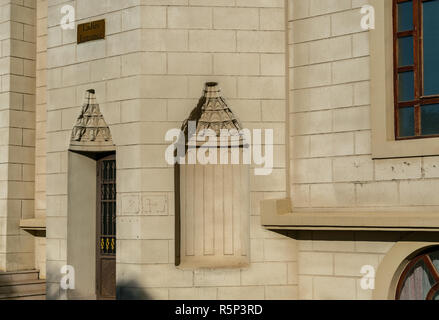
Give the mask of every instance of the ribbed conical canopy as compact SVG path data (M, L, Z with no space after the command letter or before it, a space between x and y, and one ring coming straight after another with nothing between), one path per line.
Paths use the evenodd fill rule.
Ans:
M238 132L243 129L241 124L234 114L221 94L221 90L217 82L209 82L205 84L204 93L197 108L192 113L185 123L184 128L185 133L188 134L188 121L196 121L196 132L197 136L205 130L209 129L214 131L219 138L222 130L235 130L236 136L239 136L239 145L242 146L242 137Z
M227 104L225 100L221 95L221 89L217 83L206 83L204 91L204 96L206 100L202 108L202 112L197 124L197 135L201 130L210 129L216 132L217 136L221 135L219 130L224 129L230 130L232 129L241 130L242 128L239 122Z
M85 101L82 107L81 114L80 114L72 131L70 147L70 150L86 151L109 150L114 148L109 128L102 115L98 103L96 102L95 89L86 90L85 97Z

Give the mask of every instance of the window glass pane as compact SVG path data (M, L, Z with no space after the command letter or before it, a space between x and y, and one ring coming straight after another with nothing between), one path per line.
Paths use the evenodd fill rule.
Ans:
M439 251L436 251L429 254L429 255L437 271L438 270L439 272Z
M428 135L439 134L439 104L436 104L432 105L426 105L421 107L421 126L422 130L421 131L422 135Z
M414 64L413 47L413 37L412 36L408 37L398 38L398 63L400 67L405 66L410 66Z
M399 109L399 137L411 137L415 135L414 116L414 109L413 107L409 107L407 108L403 108Z
M408 1L410 2L406 2L400 3L398 5L398 32L412 30L413 28L413 6L412 1Z
M400 300L425 300L428 293L434 284L435 282L424 263L420 260L414 267L407 275L401 292Z
M424 46L423 50L424 54L424 95L432 95L439 94L439 0L435 0L422 3L423 7L423 18Z
M405 101L411 101L415 99L414 92L414 71L409 71L411 72L407 72L399 73L398 79L399 85L399 99L398 99L400 102Z

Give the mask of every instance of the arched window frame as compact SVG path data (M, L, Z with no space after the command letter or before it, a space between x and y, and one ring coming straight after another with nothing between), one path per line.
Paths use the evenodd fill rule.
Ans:
M435 267L433 262L430 256L431 253L439 251L439 250L436 246L434 249L431 249L422 253L409 262L409 263L405 268L401 275L397 286L395 298L396 300L400 300L402 291L407 277L417 264L421 261L424 263L430 275L435 282L434 283L427 294L425 300L433 300L436 294L439 294L439 270Z

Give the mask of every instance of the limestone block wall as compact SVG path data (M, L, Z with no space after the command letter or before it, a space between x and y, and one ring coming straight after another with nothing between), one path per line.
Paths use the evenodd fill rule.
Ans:
M49 298L65 298L64 292L59 289L60 269L67 262L67 153L70 133L79 111L85 89L94 88L104 116L110 127L117 153L118 185L117 232L117 279L120 296L173 299L186 298L238 299L239 298L297 298L297 277L296 242L287 236L265 231L260 227L259 200L286 196L286 87L285 64L286 58L285 5L283 0L248 1L244 0L206 1L190 0L116 0L96 1L82 0L70 1L48 0L46 161L47 225L47 281ZM174 168L166 163L164 153L170 142L164 140L167 130L180 127L200 98L205 81L218 81L233 110L248 128L273 128L275 139L275 167L272 176L250 178L251 200L250 235L251 264L249 268L222 270L181 270L175 266L175 251ZM76 9L76 23L106 18L107 39L76 45L76 31L60 29L61 7L67 3Z
M0 271L10 271L30 269L34 268L34 242L32 236L19 228L19 220L33 217L34 205L33 197L34 187L35 126L35 2L28 0L20 1L0 1L0 33L1 49L0 68L1 80L0 105Z
M47 11L48 7L47 0L36 0L36 74L35 111L35 187L34 200L35 218L45 218L46 206L46 180L45 176L46 172L46 88L46 71L47 63L46 59L47 45ZM40 270L40 278L46 278L46 238L38 235L35 239L35 265L36 269Z
M67 247L68 153L70 136L74 124L80 112L86 90L92 88L96 90L97 99L106 121L110 127L118 152L128 145L135 145L144 139L148 139L148 133L140 130L145 126L141 116L147 117L153 114L150 110L140 109L141 83L138 73L140 64L127 64L127 57L139 51L141 42L140 31L131 28L126 25L132 22L132 18L127 20L126 12L135 8L139 1L118 0L106 1L85 0L71 1L48 0L47 37L47 95L46 148L47 238L47 297L51 299L65 299L67 294L60 287L59 282L61 277L60 268L67 264ZM106 39L76 45L76 24L100 19L106 18ZM70 5L75 9L76 21L74 30L63 30L60 25L63 15L60 9L65 5ZM122 191L134 181L122 177L128 173L120 170L118 178L121 182L118 188ZM132 152L127 158L136 158ZM122 114L123 109L131 110ZM118 162L123 164L123 158Z
M439 164L439 157L384 160L373 160L371 154L369 32L361 29L361 5L369 4L367 0L322 0L318 1L290 0L289 21L290 75L290 141L292 146L291 161L291 196L295 210L342 210L346 209L365 210L404 207L418 207L421 211L423 206L438 205L438 199L434 191L439 182L436 168ZM367 233L352 233L340 234L315 232L301 235L306 239L300 242L299 264L300 298L371 298L371 291L360 290L358 282L361 266L367 264L377 267L381 258L399 238L398 234L376 234L377 242L367 242Z
M300 231L297 236L299 243L299 265L298 269L299 275L299 299L304 300L371 300L373 296L373 290L362 288L361 283L362 276L361 272L362 266L371 266L377 271L382 260L395 243L404 237L404 233L394 232L363 232L311 231ZM394 274L389 274L390 279Z
M118 190L119 198L117 275L121 296L145 296L149 298L183 299L297 298L297 277L296 242L287 236L265 231L260 227L259 200L286 196L286 80L285 63L286 59L285 4L283 0L212 0L208 1L190 0L141 1L141 6L122 11L122 28L141 37L140 51L127 56L122 62L122 70L138 75L133 81L123 78L114 81L108 88L126 88L141 80L141 99L121 102L121 124L112 128L113 137L118 144ZM182 269L175 266L174 169L166 163L163 155L169 143L164 140L165 132L171 128L179 128L202 96L205 81L218 81L231 108L247 128L273 128L275 139L275 168L271 176L250 177L251 206L250 227L250 267L217 270L201 269ZM109 90L107 94L117 99L128 99Z
M47 13L48 5L47 0L36 0L36 87L36 127L35 132L36 136L35 159L35 217L45 217L46 201L45 192L46 186L45 182L46 166L46 108L47 73L46 69L47 65Z

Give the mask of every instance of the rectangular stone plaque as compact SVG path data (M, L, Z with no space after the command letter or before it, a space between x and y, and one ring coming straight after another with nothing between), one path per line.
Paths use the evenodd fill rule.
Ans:
M86 42L91 41L102 39L105 39L105 19L101 19L103 20L94 21L86 23L80 24L78 25L77 34L77 42L78 44Z

